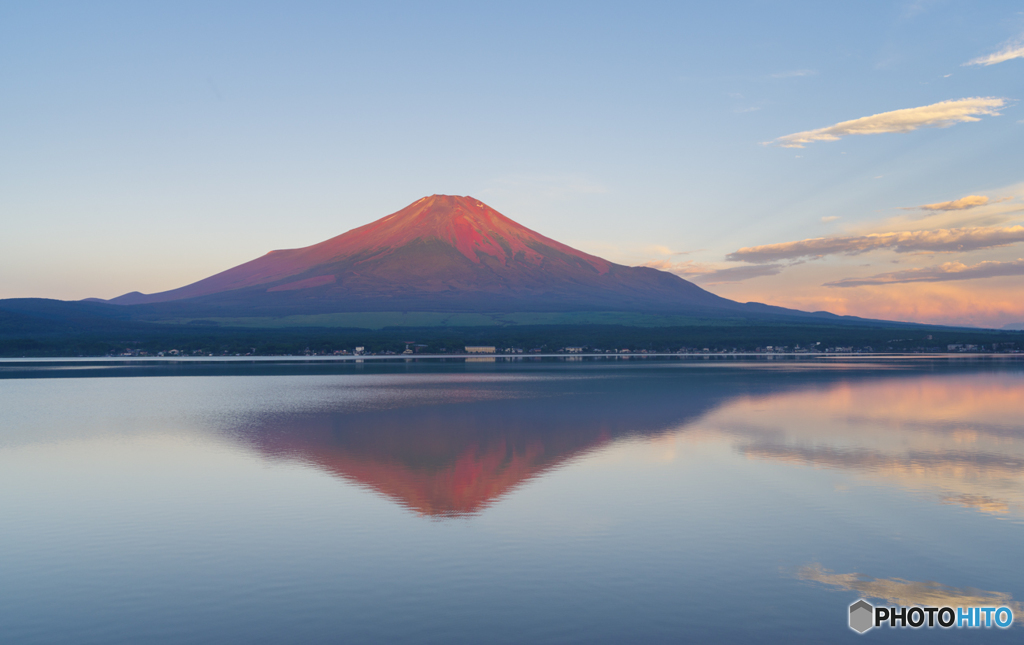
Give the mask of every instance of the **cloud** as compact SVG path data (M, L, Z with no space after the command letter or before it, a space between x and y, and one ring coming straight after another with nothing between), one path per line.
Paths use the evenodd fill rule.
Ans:
M939 211L966 210L987 204L990 199L986 196L970 195L957 200L923 205L916 207L922 210Z
M670 248L663 245L651 245L645 248L646 251L655 253L661 255L667 256L688 255L695 251L675 251ZM648 266L647 264L642 266Z
M1024 258L1007 262L993 261L986 261L970 266L957 262L944 263L936 266L879 274L864 278L850 278L824 284L828 287L849 287L906 283L931 282L942 282L1019 275L1024 275Z
M859 236L823 237L783 243L741 248L725 257L730 261L740 261L759 264L799 258L816 258L837 254L854 255L880 249L891 249L898 253L927 251L932 252L964 252L1009 245L1024 241L1024 226L1017 225L1009 227L980 227L879 233Z
M904 210L946 211L958 211L967 210L986 205L993 205L1007 201L1011 201L1014 197L1005 197L992 201L987 196L977 195L969 195L962 198L955 200L911 207L900 207Z
M716 286L715 294L743 302L751 301L808 311L826 310L839 315L851 315L878 319L911 321L924 323L997 328L1006 324L1024 321L1024 302L1015 290L1005 288L1001 280L986 280L927 283L891 284L884 288L864 289L840 289L821 286L822 279L811 271L803 275L795 274L779 288L767 290L758 281Z
M823 223L827 223L839 220L842 217L833 215L834 216L823 216L820 221Z
M717 269L710 264L693 261L673 262L666 260L653 260L639 266L649 267L664 271L670 272L703 284L710 284L733 283L758 277L778 274L788 265L782 264L763 264Z
M970 122L979 121L979 115L999 116L998 109L1006 105L1007 99L992 97L974 97L940 102L926 106L891 111L842 122L823 128L795 133L778 138L764 144L790 148L802 148L805 144L816 141L834 141L844 136L898 132L910 132L923 127L948 127L960 122Z
M929 9L929 5L934 4L934 0L917 0L919 1L909 3L904 7L901 18L904 20L910 20L923 13L927 12Z
M672 262L668 260L653 260L638 266L653 268L683 276L688 276L712 273L716 270L705 263L700 263L692 260L680 262Z
M900 207L901 213L876 222L868 228L860 228L855 232L864 233L905 230L914 230L987 226L1003 226L1018 223L1024 210L1020 197L1024 196L1024 183L1017 183L991 191L1004 196L997 198L990 196L988 201L982 205L970 205L970 200L985 197L985 193L976 193L947 202ZM965 206L958 210L955 206Z
M693 279L703 284L710 284L733 283L764 276L775 275L781 272L787 265L779 263L773 264L762 264L747 266L742 266L716 270L700 274Z
M988 66L1004 62L1018 58L1024 58L1024 39L1018 39L1009 43L1002 49L989 55L976 58L962 64L962 66L970 66L975 65Z

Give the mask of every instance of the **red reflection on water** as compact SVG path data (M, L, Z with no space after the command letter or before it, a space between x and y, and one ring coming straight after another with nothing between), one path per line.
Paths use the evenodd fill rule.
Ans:
M256 447L267 456L300 460L378 492L419 513L434 516L456 516L476 513L533 477L611 441L615 432L608 424L562 426L557 429L534 423L533 415L527 418L488 419L460 406L434 406L445 408L445 412L417 409L287 420L287 427L263 427L256 437Z

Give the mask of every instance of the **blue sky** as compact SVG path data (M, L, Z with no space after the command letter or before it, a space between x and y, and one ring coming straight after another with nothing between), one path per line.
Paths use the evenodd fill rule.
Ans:
M424 194L470 194L543 234L619 263L659 265L726 297L877 317L992 326L1024 321L1024 237L1013 228L1024 223L1024 71L1024 8L1018 2L714 3L287 3L54 3L0 5L0 263L0 297L108 298L132 290L151 292L178 287L275 249L309 245L396 211ZM736 252L766 245L788 245L769 251Z

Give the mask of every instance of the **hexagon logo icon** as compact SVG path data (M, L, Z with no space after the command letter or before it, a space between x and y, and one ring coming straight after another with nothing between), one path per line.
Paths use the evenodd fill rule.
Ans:
M873 619L874 607L863 599L861 599L850 605L849 610L849 627L857 632L862 634L873 627Z

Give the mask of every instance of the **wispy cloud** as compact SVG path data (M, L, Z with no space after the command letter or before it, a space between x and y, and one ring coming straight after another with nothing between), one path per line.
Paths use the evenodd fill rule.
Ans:
M910 20L921 14L926 12L930 8L929 5L935 4L933 0L916 0L918 1L908 3L904 6L901 18L904 20Z
M823 216L820 221L823 223L828 223L836 221L842 218L839 216L834 215L832 216Z
M988 196L970 195L956 200L923 205L916 207L922 210L937 211L945 211L966 210L987 204L989 200Z
M844 136L901 132L910 132L923 127L948 127L957 123L980 121L979 116L986 115L994 116L999 115L998 110L1008 103L1005 98L989 97L974 97L955 100L945 101L926 106L891 111L842 122L827 127L786 135L764 144L790 148L802 148L805 144L817 141L834 141Z
M868 318L963 326L1000 327L1006 324L1024 321L1024 303L1018 294L1001 286L1000 281L979 280L932 283L893 284L882 288L844 289L830 288L801 281L792 282L787 289L766 290L757 282L743 282L733 285L722 285L715 288L717 294L742 302L753 301L808 311L827 311L841 315L854 315Z
M992 190L1004 196L998 198L988 197L988 201L982 204L977 204L985 194L974 194L947 202L901 207L903 213L877 222L867 228L858 229L860 233L881 232L899 230L933 230L943 228L984 227L1018 224L1024 211L1020 198L1024 193L1024 182Z
M689 276L712 273L716 270L706 263L702 263L690 260L679 262L673 262L669 260L652 260L638 266L653 268L683 276Z
M710 264L693 261L674 262L667 260L653 260L640 265L672 273L703 284L711 284L734 283L758 277L778 274L789 265L780 263L749 265L719 269Z
M976 58L962 64L962 66L971 66L975 65L988 66L1004 62L1018 58L1024 58L1024 37L1013 40L1008 43L1000 50L994 53Z
M788 265L779 263L764 264L741 266L722 269L700 274L694 277L693 281L703 284L719 284L740 282L754 278L779 274Z
M963 252L1009 245L1024 241L1024 226L1017 225L1009 227L969 227L965 228L893 232L853 236L822 237L783 243L742 248L726 256L727 260L754 263L766 263L799 258L816 258L837 254L854 255L880 249L890 249L899 253L928 251L933 252Z
M970 266L957 262L944 263L936 266L879 274L864 278L850 278L824 284L828 287L849 287L906 283L935 282L943 282L1007 276L1024 275L1024 258L1007 262L993 261L986 261Z

